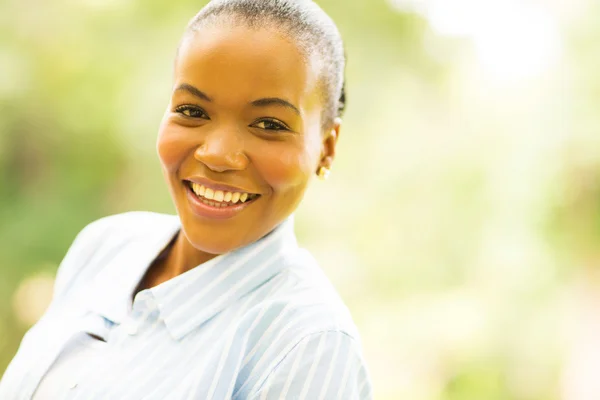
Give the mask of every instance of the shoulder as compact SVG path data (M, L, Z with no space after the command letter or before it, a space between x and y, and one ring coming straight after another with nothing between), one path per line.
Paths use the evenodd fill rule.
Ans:
M84 227L77 235L72 246L92 243L96 244L104 240L109 239L108 233L117 233L128 236L135 235L144 235L149 233L162 226L170 226L177 220L177 216L152 212L142 211L133 211L106 216L91 222Z
M299 249L298 253L289 258L285 269L260 290L264 292L260 301L256 302L245 317L253 322L244 324L245 328L249 325L254 328L248 331L244 328L249 350L247 358L250 367L265 357L270 358L275 363L280 360L293 348L307 338L318 337L324 334L330 337L338 335L349 341L360 350L360 337L349 310L329 280L321 270L314 258L305 250Z
M348 309L329 280L321 270L314 258L304 249L293 256L290 265L270 283L271 288L263 288L270 293L255 308L252 313L255 328L250 330L241 374L240 385L233 398L251 398L266 387L271 388L269 395L279 399L281 387L287 386L291 393L300 393L296 386L310 387L308 398L319 398L320 392L316 388L324 383L317 379L306 385L306 378L318 369L324 378L327 372L341 376L347 367L354 378L349 377L346 383L334 383L335 379L331 380L331 388L346 385L366 382L367 373L362 356L362 348L359 334Z
M297 248L286 254L284 266L279 273L266 284L260 288L252 307L245 315L255 321L253 335L263 337L267 334L278 335L289 341L319 332L332 331L339 331L353 338L359 339L358 333L349 310L328 278L321 269L317 262L307 250Z
M116 231L122 234L135 235L142 235L150 233L156 229L165 226L170 226L179 218L173 215L144 211L132 211L123 213L111 215L101 218L90 223L82 229L78 236L82 236L89 238L100 236L108 231Z
M89 270L89 266L101 264L90 262L100 257L105 257L115 253L120 248L135 240L157 235L178 223L178 216L141 211L134 211L104 217L94 221L85 226L76 236L59 266L55 282L54 297L60 297L83 275L94 272Z
M321 331L340 331L351 337L358 339L358 334L350 313L343 300L314 257L306 249L298 249L293 258L281 274L280 281L280 286L271 297L270 301L275 304L285 304L290 314L298 317L309 318L311 322L305 326L307 332L301 332L306 335Z
M179 224L179 220L177 216L143 211L133 211L124 213L107 216L91 222L80 231L69 249L69 253L74 252L78 253L85 250L96 252L100 251L112 245L143 238L159 235L167 229Z

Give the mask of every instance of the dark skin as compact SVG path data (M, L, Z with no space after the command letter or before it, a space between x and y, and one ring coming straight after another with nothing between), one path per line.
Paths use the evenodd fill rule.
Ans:
M241 24L211 23L183 39L175 66L172 96L159 130L157 148L165 179L182 224L182 230L151 266L135 292L155 286L195 267L219 255L253 243L268 233L289 216L298 207L310 180L321 166L331 168L341 121L337 119L326 127L322 122L323 98L319 84L320 76L312 60L308 60L290 38L276 28L249 29ZM242 188L247 192L260 194L259 198L236 215L225 219L213 219L194 213L186 196L185 180L192 176L200 176L215 182Z

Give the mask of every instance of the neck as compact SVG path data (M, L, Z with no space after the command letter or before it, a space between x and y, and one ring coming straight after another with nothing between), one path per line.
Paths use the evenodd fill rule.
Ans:
M181 231L177 235L176 239L168 245L165 249L155 260L149 268L132 295L132 300L139 291L154 287L187 271L215 257L217 255L202 252L193 247Z
M212 254L201 251L196 248L189 242L184 233L180 230L166 257L163 271L168 280L183 273L184 273L197 266L217 256L216 254Z

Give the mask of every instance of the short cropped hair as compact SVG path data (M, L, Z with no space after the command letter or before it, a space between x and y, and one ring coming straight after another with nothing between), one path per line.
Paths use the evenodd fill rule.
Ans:
M337 27L331 18L315 3L311 0L212 0L189 22L184 37L195 32L206 22L213 22L223 18L228 18L236 22L242 22L252 29L266 26L281 29L292 38L307 58L318 60L320 72L320 83L322 90L324 109L321 117L323 126L330 127L334 119L342 115L346 105L345 70L346 59L343 42Z

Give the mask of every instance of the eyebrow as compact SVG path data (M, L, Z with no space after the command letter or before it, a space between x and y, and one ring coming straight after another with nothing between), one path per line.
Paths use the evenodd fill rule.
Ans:
M197 97L206 101L211 102L212 100L209 96L200 90L190 84L184 83L178 86L175 90L176 91L185 91Z
M292 109L296 114L301 115L300 110L294 105L288 101L280 98L274 97L268 97L270 98L265 98L254 100L250 104L256 107L265 107L275 105L286 107ZM208 95L197 88L191 85L186 83L181 83L174 91L185 91L197 97L206 101L211 102L212 100Z
M271 98L264 98L252 101L250 104L257 107L264 107L272 105L277 105L285 107L290 108L297 114L300 115L300 110L296 106L289 102L285 100L280 98L273 97Z

